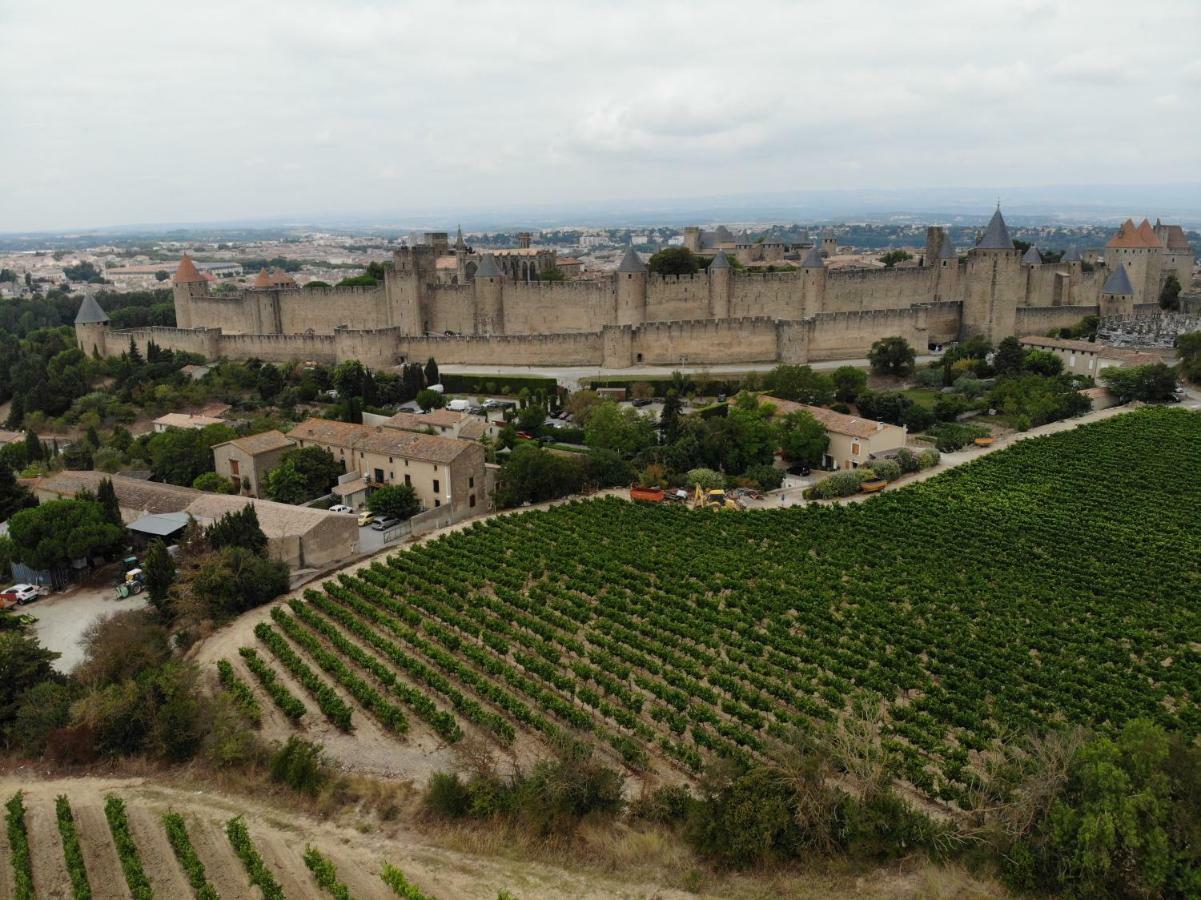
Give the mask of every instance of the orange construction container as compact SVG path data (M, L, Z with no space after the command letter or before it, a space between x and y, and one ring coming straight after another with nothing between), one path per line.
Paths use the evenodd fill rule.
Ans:
M665 492L660 488L631 487L629 493L631 500L649 502L663 502L665 498Z

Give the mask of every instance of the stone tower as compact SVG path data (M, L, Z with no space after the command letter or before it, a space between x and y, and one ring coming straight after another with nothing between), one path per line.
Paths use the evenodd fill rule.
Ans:
M823 257L827 258L837 254L837 237L831 232L828 231L822 234L818 247Z
M719 250L708 267L710 314L714 319L726 319L730 317L730 306L732 294L732 267L723 251Z
M1161 246L1149 223L1144 219L1145 230L1142 226L1135 226L1131 219L1127 219L1119 229L1117 233L1106 245L1106 264L1109 269L1125 268L1130 284L1134 290L1134 303L1155 302L1158 297L1158 274L1162 267ZM1149 290L1153 269L1155 285Z
M185 253L182 257L175 273L173 293L177 327L183 329L193 329L193 304L200 299L207 298L209 294L208 282L200 273L189 256Z
M699 253L701 249L701 228L694 226L684 227L684 247L694 253Z
M937 266L940 259L943 246L949 240L942 226L928 226L926 234L926 249L923 258L923 265L929 267Z
M503 288L504 276L491 253L485 253L475 274L474 282L475 302L475 333L482 335L499 335L504 333L503 304Z
M941 238L938 242L937 256L928 264L935 266L933 298L937 301L956 299L959 295L959 258L948 236L940 228ZM928 250L930 245L928 234Z
M1024 281L1019 252L1015 249L1002 215L999 206L978 243L968 254L961 332L961 339L981 335L993 342L1014 334L1018 299L1024 294Z
M800 264L801 290L799 318L807 318L822 312L824 307L828 272L819 249L815 246L808 251Z
M615 274L616 286L616 324L637 326L644 323L646 309L648 281L648 268L631 246L626 252Z
M109 331L109 318L93 296L86 294L74 321L75 334L80 347L87 356L106 357L106 337Z
M1105 282L1100 295L1099 306L1099 314L1103 317L1117 316L1126 317L1133 317L1134 307L1134 289L1132 285L1125 266L1118 265L1111 272Z

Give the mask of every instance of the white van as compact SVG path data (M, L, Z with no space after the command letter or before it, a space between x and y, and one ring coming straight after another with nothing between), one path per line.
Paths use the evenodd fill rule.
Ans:
M469 410L471 406L470 400L465 399L452 399L447 404L447 409L453 411L464 412Z

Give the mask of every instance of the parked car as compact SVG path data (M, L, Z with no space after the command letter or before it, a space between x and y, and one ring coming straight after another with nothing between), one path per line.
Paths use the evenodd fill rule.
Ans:
M378 531L383 531L400 523L401 519L390 517L383 517L381 518L377 518L371 526L372 529Z
M365 511L358 517L358 525L361 527L372 524L375 520L375 515L369 511Z
M650 405L653 401L648 398L637 398L632 401L632 406L639 408L644 407Z
M47 591L43 588L32 584L20 583L8 588L0 593L0 607L5 608L30 602L44 596Z
M329 511L337 513L354 513L354 509L348 505L342 504L335 504L329 508Z

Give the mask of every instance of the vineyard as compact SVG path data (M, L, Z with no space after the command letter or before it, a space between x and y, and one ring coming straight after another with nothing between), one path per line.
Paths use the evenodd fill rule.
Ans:
M333 579L273 611L220 679L244 704L276 707L302 727L321 716L343 733L366 718L401 742L417 727L449 744L472 732L505 749L521 734L551 747L587 746L635 771L669 769L690 776L716 756L756 758L778 737L835 718L860 698L885 704L884 742L898 761L898 775L932 797L966 804L975 754L1010 736L1074 722L1105 729L1137 716L1201 734L1201 416L1157 407L1025 442L915 486L861 504L721 514L607 499L494 518Z
M81 778L42 782L5 777L5 836L0 841L0 898L145 898L215 900L249 898L357 898L431 900L435 897L469 897L488 900L504 895L509 873L477 860L465 861L425 846L416 856L407 840L365 837L356 831L303 820L282 831L278 812L248 804L155 785ZM557 897L561 872L535 870L522 873L523 897Z

